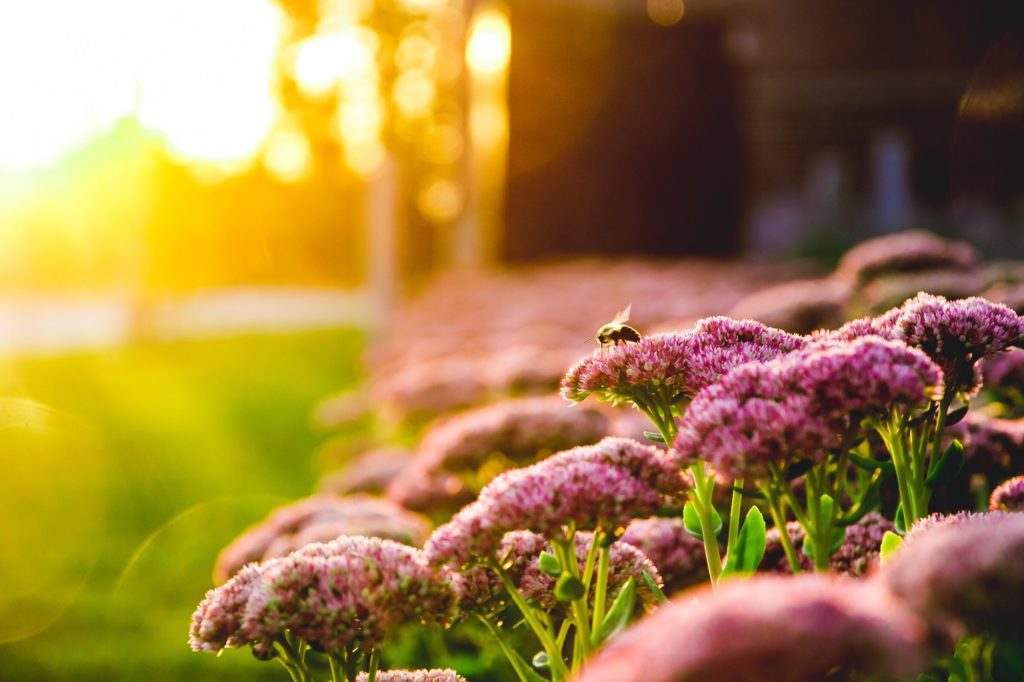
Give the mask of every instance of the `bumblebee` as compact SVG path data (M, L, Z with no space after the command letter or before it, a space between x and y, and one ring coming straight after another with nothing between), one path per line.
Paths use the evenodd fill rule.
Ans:
M634 328L624 323L629 320L631 305L617 314L611 322L600 327L597 332L595 337L598 343L603 346L621 343L638 342L641 337L640 333Z

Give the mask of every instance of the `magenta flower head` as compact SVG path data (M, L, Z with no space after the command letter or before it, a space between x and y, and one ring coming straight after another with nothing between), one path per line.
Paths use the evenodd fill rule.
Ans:
M796 457L816 461L824 456L823 452L841 445L843 433L856 423L851 418L889 409L893 403L924 404L937 397L936 387L941 385L940 371L924 354L901 343L868 337L849 342L817 343L766 363L752 363L736 368L694 398L682 420L673 450L681 465L703 458L728 476L764 475L769 464L783 465Z
M284 556L307 544L332 540L341 535L360 535L386 538L412 545L421 545L428 535L429 525L425 518L409 511L388 500L363 494L340 497L329 494L321 494L299 500L277 508L263 521L248 528L219 554L214 571L215 581L223 582L249 562Z
M496 550L506 532L525 529L553 538L564 536L563 527L573 523L578 530L613 529L626 526L633 517L650 516L661 507L667 496L680 495L686 488L686 481L665 453L656 448L621 438L607 438L592 446L581 446L552 456L534 465L502 473L484 488L476 501L465 507L446 524L436 529L424 547L431 561L456 567L464 565L474 558L484 559Z
M336 651L348 645L358 644L365 650L376 647L399 626L406 623L447 623L453 615L456 595L449 578L429 565L420 551L393 541L361 537L343 537L329 543L310 545L266 567L249 596L241 629L249 641L270 641L280 636L285 630L323 651Z
M570 409L564 402L555 397L510 400L474 409L440 420L427 429L421 441L417 456L419 463L428 471L441 470L451 472L475 471L495 456L514 463L530 462L551 453L579 445L594 443L609 433L608 418L595 408Z
M1014 348L1005 352L995 353L986 358L982 363L985 388L999 394L1017 392L1024 392L1024 349Z
M189 637L190 646L195 651L207 651L216 652L228 647L236 647L255 643L241 632L241 628L246 608L254 587L260 582L264 570L274 563L262 564L252 563L244 567L224 584L208 592L195 611L192 620Z
M451 669L432 669L428 670L401 670L379 671L376 676L377 682L467 682L464 678ZM364 672L357 675L355 682L368 682L369 678L368 674Z
M978 263L978 256L974 249L966 243L946 240L924 231L908 231L868 240L849 250L840 261L835 276L852 284L862 285L883 274L919 272L937 269L970 270Z
M911 542L909 533L906 544L883 568L881 574L890 590L913 610L930 622L959 624L972 634L988 634L1020 640L1020 615L1024 605L1024 513L965 515L954 523L937 524L917 530Z
M750 295L738 302L729 312L732 317L754 319L777 328L804 335L817 329L839 325L846 319L846 306L850 293L850 286L836 278L792 281L765 288Z
M871 582L834 580L816 574L794 577L755 577L747 581L724 581L714 593L709 588L683 593L619 635L586 664L576 682L743 682L768 678L776 682L806 682L867 677L911 679L924 668L924 624L885 591Z
M674 592L706 580L707 576L705 553L703 542L688 533L681 518L677 517L667 518L654 517L635 520L630 523L620 541L635 547L644 553L657 567L664 581L667 592Z
M922 349L943 369L947 392L963 390L974 385L974 363L990 354L1018 344L1024 334L1024 324L1016 313L1005 306L975 297L951 302L942 297L922 293L904 303L892 320L890 336Z
M459 611L460 616L476 613L485 615L499 611L507 605L508 598L504 585L496 573L484 564L473 564L452 572L453 581L458 599ZM500 562L504 571L513 584L520 585L524 572L535 562L539 562L540 553L551 550L548 540L539 534L524 530L508 532L503 538L499 547L494 556L495 560Z
M1000 484L992 493L990 497L990 509L994 511L998 510L1012 512L1024 512L1024 476L1016 476Z
M618 404L632 402L643 408L645 403L662 400L673 403L684 397L690 397L734 367L754 360L765 361L804 346L805 339L751 320L736 320L724 317L711 317L698 321L693 330L653 335L641 338L640 342L601 347L570 369L562 383L562 396L571 401L580 402L593 393L598 399Z

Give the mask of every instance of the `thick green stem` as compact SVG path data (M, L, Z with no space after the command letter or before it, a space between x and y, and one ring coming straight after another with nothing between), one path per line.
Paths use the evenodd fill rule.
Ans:
M332 655L328 655L328 661L331 674L331 678L332 682L347 682L344 677L338 677L344 674L340 669L336 658Z
M571 602L571 608L573 620L576 630L573 647L573 664L572 669L574 673L590 652L590 628L587 604L587 592L585 588L582 595ZM570 535L566 541L554 541L553 545L564 571L568 571L571 576L582 581L576 557L574 536Z
M908 528L920 517L916 497L913 493L912 473L910 469L910 464L907 460L903 424L899 417L894 416L888 425L884 425L878 430L889 451L894 467L901 504L903 512L904 527Z
M831 533L832 519L824 517L821 500L824 490L823 472L816 466L805 475L805 483L807 494L808 518L811 522L809 526L805 527L806 541L810 540L814 549L814 562L815 570L819 572L828 571L831 557Z
M704 469L705 465L701 461L690 466L690 471L695 486L690 493L690 500L699 518L711 585L716 586L721 573L722 565L712 511L714 483L713 476L706 476Z
M551 633L538 619L533 610L497 561L493 560L489 563L505 587L510 597L521 612L525 620L534 632L548 656L553 678L557 682L568 677L569 671L562 658L561 652Z
M601 626L604 618L607 594L607 586L610 564L610 547L601 547L599 552L594 597L591 631L595 633L599 632Z
M742 493L738 491L743 488L744 483L744 479L740 478L733 482L733 488L731 498L729 521L729 526L727 540L727 555L735 546L738 535L740 522L740 517L742 510Z

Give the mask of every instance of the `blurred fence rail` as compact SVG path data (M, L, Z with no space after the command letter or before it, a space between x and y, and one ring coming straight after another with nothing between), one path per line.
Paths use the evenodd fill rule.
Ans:
M306 287L243 287L207 290L175 297L141 299L123 295L0 294L0 354L50 354L115 346L137 340L165 340L251 333L306 330L344 326L370 327L377 319L375 300L367 291Z

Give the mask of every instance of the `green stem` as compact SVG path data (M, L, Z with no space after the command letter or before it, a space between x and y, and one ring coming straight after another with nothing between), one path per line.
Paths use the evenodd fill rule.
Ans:
M276 644L280 647L285 661L290 674L301 682L306 682L309 678L309 672L305 665L297 647L293 645L287 633L276 640Z
M782 505L782 501L770 480L762 489L768 501L769 512L775 526L778 531L783 550L792 572L796 575L802 571L801 563L786 527L786 517Z
M375 648L371 650L368 664L367 673L368 677L366 682L376 682L377 675L379 664L379 650Z
M805 528L805 533L811 541L814 548L814 562L815 570L819 572L828 571L831 557L831 531L832 519L823 517L820 499L825 493L823 480L824 474L818 467L822 465L816 465L806 474L805 481L807 493L808 519L813 521L810 526Z
M590 652L590 630L587 603L587 593L585 589L582 596L571 602L571 609L576 630L573 647L573 673ZM566 540L553 542L553 546L559 556L560 563L574 578L581 579L579 568L575 554L575 541L572 535Z
M911 475L906 458L906 450L904 446L904 435L901 420L894 416L888 425L878 430L890 453L894 466L898 489L903 512L904 527L909 528L918 517L916 501L911 489Z
M744 479L740 478L733 482L733 488L731 498L728 535L727 538L727 555L735 546L738 536L740 521L740 517L742 510L742 493L737 489L742 489L744 484Z
M548 629L537 619L536 615L512 581L496 560L491 559L490 564L504 585L508 593L528 624L534 632L548 656L553 678L557 682L569 676L569 671L562 658L561 652Z
M599 632L601 626L604 618L607 594L607 586L610 564L610 547L601 547L598 559L591 630L593 634Z
M483 616L478 614L478 618L485 626L496 640L500 648L515 671L520 682L530 682L529 670L525 668L525 663L521 657L511 648L501 635L500 631L490 620Z
M711 585L716 586L721 573L722 565L711 509L713 502L714 478L705 474L703 462L698 462L690 466L690 471L695 486L690 493L690 500L699 518Z
M339 676L340 670L338 664L334 655L328 655L327 657L328 659L331 675L332 682L346 682L343 678L339 680Z

